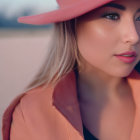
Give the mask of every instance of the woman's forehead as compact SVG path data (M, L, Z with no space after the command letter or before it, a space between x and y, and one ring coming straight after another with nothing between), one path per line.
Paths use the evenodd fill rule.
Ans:
M101 9L108 7L117 9L122 11L126 11L128 9L135 9L133 10L137 12L135 13L140 12L140 0L132 0L134 1L130 0L117 0L112 2L111 2L104 5L98 8L98 9L96 10Z

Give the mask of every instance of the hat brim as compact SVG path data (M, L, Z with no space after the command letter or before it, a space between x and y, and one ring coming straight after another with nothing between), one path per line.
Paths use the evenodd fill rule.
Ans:
M73 18L75 18L84 14L90 11L103 5L109 3L107 2L115 1L113 0L82 0L76 3L77 4L72 4L68 6L62 8L49 12L36 15L28 16L19 17L18 20L19 23L29 24L36 25L43 25L53 23L60 22L72 19Z

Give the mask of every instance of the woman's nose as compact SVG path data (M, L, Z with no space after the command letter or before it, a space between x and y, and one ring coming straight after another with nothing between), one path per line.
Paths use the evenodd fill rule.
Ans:
M125 33L124 40L125 43L129 43L129 45L133 45L138 43L140 40L140 30L138 30L138 28L136 26L134 21L130 21L129 19L129 23L128 21L124 26Z

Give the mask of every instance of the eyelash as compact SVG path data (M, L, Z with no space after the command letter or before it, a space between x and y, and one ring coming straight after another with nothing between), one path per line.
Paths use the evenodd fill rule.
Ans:
M102 17L106 18L108 16L111 17L118 16L118 18L117 19L111 18L107 18L108 19L115 20L113 21L118 20L120 19L120 15L117 13L107 13L102 16ZM140 22L140 17L138 17L139 19Z
M118 16L120 20L120 16L116 13L107 13L102 16L102 17L113 20L117 20L118 19L108 18L107 17L107 16L111 17L116 16Z

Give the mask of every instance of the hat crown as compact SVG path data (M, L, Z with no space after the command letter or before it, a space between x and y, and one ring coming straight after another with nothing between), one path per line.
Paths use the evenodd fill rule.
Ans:
M81 0L57 0L57 4L58 3L60 7L64 7L70 5L79 1Z

